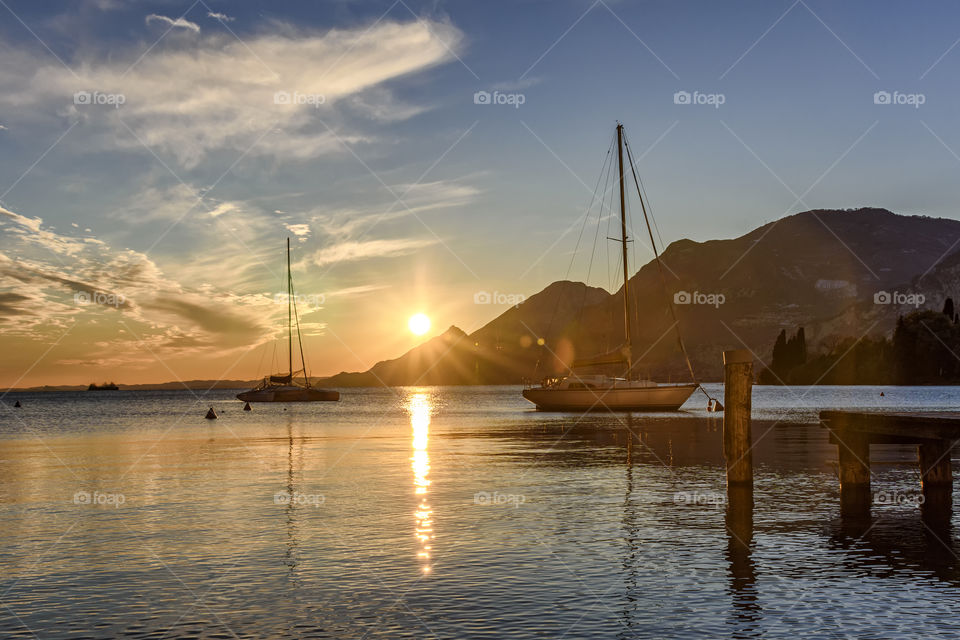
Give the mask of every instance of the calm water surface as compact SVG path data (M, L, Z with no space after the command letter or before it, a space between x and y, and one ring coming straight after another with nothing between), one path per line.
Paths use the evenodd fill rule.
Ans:
M840 518L835 448L815 421L820 408L958 408L960 388L755 388L755 487L753 511L725 497L719 418L705 412L705 397L697 393L680 414L582 416L533 412L515 387L344 390L341 403L257 405L247 414L229 392L91 392L6 395L0 408L0 637L19 638L755 638L954 638L960 634L960 544L950 523L931 523L920 510L916 453L907 447L874 447L875 503L868 522ZM202 419L211 404L222 413L216 422Z

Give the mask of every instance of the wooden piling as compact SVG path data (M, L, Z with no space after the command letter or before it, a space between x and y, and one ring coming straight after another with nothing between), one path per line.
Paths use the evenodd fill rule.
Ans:
M725 375L725 386L724 401L725 409L723 425L724 456L726 461L728 485L735 484L752 484L753 479L752 456L751 409L753 374L753 356L749 350L732 350L723 352Z
M841 490L850 487L865 487L869 489L870 483L870 443L867 435L855 432L848 432L837 438L839 457L839 464L838 468Z
M944 440L931 440L918 445L918 455L921 474L921 480L923 488L933 485L939 485L952 486L952 475L951 454L952 442Z

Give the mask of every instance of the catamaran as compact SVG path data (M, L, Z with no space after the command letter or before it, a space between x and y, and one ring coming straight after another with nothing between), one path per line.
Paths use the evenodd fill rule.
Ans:
M620 242L622 253L624 317L624 344L611 352L573 362L567 375L546 378L539 385L523 389L523 397L534 403L539 410L554 411L625 410L637 411L678 410L699 386L696 382L676 384L662 383L633 377L633 367L628 261L628 242L625 199L623 125L617 122L616 134L619 170L620 220ZM600 374L577 373L582 370L602 366L620 366L625 373L621 378ZM630 165L655 255L659 265L659 257L653 244L653 236L631 155Z
M299 318L295 308L295 297L291 271L290 250L290 239L287 237L287 290L288 312L288 373L268 375L254 389L238 394L237 398L246 402L297 402L338 401L340 397L339 391L316 388L311 386L307 372L299 326ZM298 342L302 368L295 371L293 367L293 354L292 343L294 320L296 325ZM299 373L303 373L303 382L294 378Z

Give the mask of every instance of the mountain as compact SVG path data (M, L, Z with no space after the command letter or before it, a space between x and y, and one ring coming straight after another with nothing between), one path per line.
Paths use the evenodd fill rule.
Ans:
M515 307L511 307L492 322L470 335L455 327L411 350L399 358L380 362L364 373L341 373L321 381L326 386L424 385L449 384L492 384L515 383L532 374L541 349L536 343L537 336L556 335L550 327L567 327L583 309L597 305L610 297L606 291L580 283L561 281L552 284Z
M925 307L939 309L948 294L960 299L960 220L898 215L884 209L865 208L853 210L814 210L792 215L764 225L738 238L701 242L678 240L663 250L664 281L654 260L642 266L630 280L634 350L637 371L664 379L685 380L690 378L678 345L668 302L676 298L675 315L699 380L720 379L722 350L748 347L766 361L779 330L804 326L811 349L844 336L890 333L899 315L914 309L910 294L923 294ZM342 373L324 382L331 385L517 383L524 378L562 372L572 359L610 351L621 345L623 332L623 288L613 294L578 282L557 281L470 335L454 328L394 360L381 362L365 373Z

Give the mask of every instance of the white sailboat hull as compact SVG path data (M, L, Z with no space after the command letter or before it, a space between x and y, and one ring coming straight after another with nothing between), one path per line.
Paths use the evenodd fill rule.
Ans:
M668 385L667 384L636 388L603 388L581 389L555 388L544 387L523 389L523 397L537 405L537 410L548 411L602 411L606 410L623 411L671 411L678 410L697 388L697 384Z

